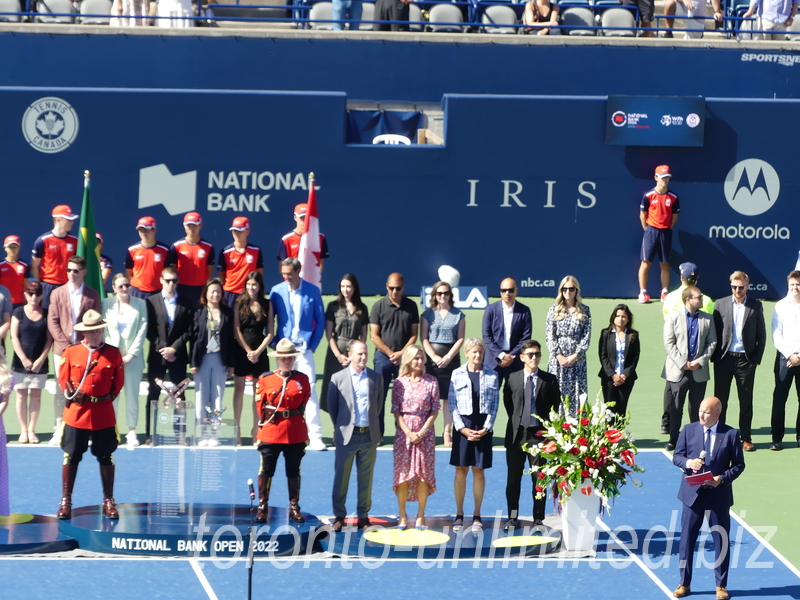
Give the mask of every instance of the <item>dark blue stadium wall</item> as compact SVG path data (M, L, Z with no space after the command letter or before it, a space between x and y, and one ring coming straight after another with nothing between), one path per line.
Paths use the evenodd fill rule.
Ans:
M204 235L219 248L230 241L229 222L240 211L252 217L254 242L263 247L269 273L280 236L292 227L291 209L308 196L304 176L316 172L322 231L329 236L332 257L326 264L325 293L332 293L342 272L356 272L366 293L381 293L386 272L405 272L410 291L435 281L437 266L448 263L462 271L462 284L486 285L493 291L504 275L519 279L523 296L551 296L563 274L577 275L587 296L635 297L639 244L638 200L651 185L654 166L670 163L682 207L672 264L690 259L700 265L702 289L717 297L727 293L727 275L736 268L748 271L757 297L775 298L785 294L785 275L795 264L798 184L800 179L793 150L798 109L794 101L758 101L731 97L799 97L793 54L744 50L604 47L545 47L233 38L0 35L0 51L16 58L0 66L5 86L38 86L36 90L5 87L0 95L0 168L5 186L1 235L22 234L26 256L35 237L49 228L48 210L57 203L81 204L83 169L91 169L98 228L106 234L107 252L121 269L125 247L136 241L135 220L144 213L159 219L159 240L169 243L181 236L181 213L196 207L206 218ZM704 145L700 148L650 148L605 146L606 94L701 94L707 97ZM399 147L348 146L345 142L345 101L365 99L443 102L446 113L445 147ZM33 149L23 134L23 116L31 105L49 95L69 102L80 124L68 148L51 154ZM75 88L151 87L173 90L104 90ZM192 90L288 90L292 92L213 92ZM532 97L523 94L572 95L584 97ZM651 292L658 286L652 272Z

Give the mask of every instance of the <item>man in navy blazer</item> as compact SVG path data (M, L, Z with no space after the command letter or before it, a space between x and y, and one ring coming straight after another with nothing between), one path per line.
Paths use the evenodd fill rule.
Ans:
M678 497L683 503L679 552L680 584L673 594L677 599L690 594L695 545L705 516L707 513L715 549L716 599L723 600L728 599L727 582L730 559L730 517L729 510L733 503L732 483L743 471L745 467L742 445L738 431L719 421L723 406L717 397L708 397L703 400L700 406L698 422L688 424L681 432L673 456L673 463L683 470L686 476L709 471L714 477L700 486L690 486L684 477L681 482ZM701 452L705 452L705 457L701 459Z
M305 414L309 437L308 450L327 450L322 440L319 404L315 386L316 374L313 354L322 339L325 328L325 318L320 289L300 277L301 264L297 258L288 258L280 262L280 270L283 282L274 286L271 290L269 298L277 321L275 340L286 338L292 341L300 354L296 358L294 369L308 376L311 386L311 396L306 405Z
M486 347L484 362L485 366L496 371L499 375L499 385L512 373L519 371L524 367L519 356L522 342L532 338L532 324L530 308L515 301L518 291L516 280L508 277L501 282L500 289L501 300L491 304L485 310L482 325L482 337Z
M379 414L382 403L382 378L380 374L366 367L368 353L366 344L356 339L349 344L348 353L350 365L332 376L327 396L328 407L334 428L335 458L332 497L334 519L332 530L341 531L347 513L345 505L352 466L355 459L357 471L358 503L357 512L359 529L366 529L371 525L368 516L371 505L372 484L378 445L381 440Z

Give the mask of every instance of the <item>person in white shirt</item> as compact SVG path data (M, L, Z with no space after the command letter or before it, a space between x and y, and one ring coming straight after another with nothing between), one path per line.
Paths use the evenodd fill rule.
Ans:
M774 369L775 379L771 416L771 430L772 442L769 450L780 451L783 447L782 441L785 431L785 407L793 381L796 389L800 391L800 271L795 270L788 274L788 295L776 303L772 321L772 339L777 352ZM796 424L797 443L800 448L800 411L799 409ZM797 399L800 401L800 392Z
M800 0L752 0L749 8L741 17L749 18L756 14L757 18L754 29L764 33L755 33L752 38L767 40L785 40L785 30L791 25L800 5Z

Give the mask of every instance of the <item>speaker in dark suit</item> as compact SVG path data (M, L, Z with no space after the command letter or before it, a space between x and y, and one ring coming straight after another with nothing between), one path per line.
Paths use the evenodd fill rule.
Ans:
M491 304L486 308L482 323L482 338L486 346L484 365L490 369L494 369L500 377L499 385L512 373L522 369L522 363L519 357L522 342L531 338L532 334L532 322L530 309L526 306L515 301L518 291L516 281L511 278L505 278L501 283L500 288L501 300Z
M149 389L146 410L146 436L150 438L150 421L152 402L157 401L160 393L160 387L155 383L155 379L163 379L167 373L171 382L177 384L187 377L188 352L187 345L190 339L193 325L193 303L188 299L177 295L176 290L178 276L173 267L166 267L161 274L162 291L147 298L148 316L148 340L150 344L147 362Z
M719 399L710 396L701 402L699 414L700 420L684 427L679 436L673 457L674 464L683 470L686 476L709 471L714 478L700 486L692 486L682 477L678 497L683 504L681 520L681 533L679 550L680 584L673 595L677 597L684 597L690 593L695 544L704 518L707 513L715 550L715 574L718 598L727 598L727 583L730 558L730 517L729 510L733 503L732 483L743 472L745 465L739 432L720 421L722 407ZM705 459L699 458L705 450Z
M555 376L539 369L539 363L541 359L541 345L533 340L527 340L521 344L520 356L523 364L523 369L510 374L504 392L504 405L508 415L508 419L504 444L506 449L507 473L506 495L509 519L505 526L505 530L513 530L517 525L522 476L527 462L532 469L533 517L535 525L541 525L545 515L546 498L536 499L537 473L535 467L540 466L540 462L522 449L523 444L537 443L542 440L538 434L541 428L541 419L549 419L550 412L559 410L561 399L558 381Z
M719 398L722 405L721 421L726 422L731 383L735 377L739 402L739 427L745 451L753 451L751 428L753 413L753 394L756 368L761 363L766 345L766 331L762 302L747 296L749 277L741 271L736 271L730 277L732 295L722 298L715 303L714 318L718 342L717 348L712 360L714 364L714 395Z

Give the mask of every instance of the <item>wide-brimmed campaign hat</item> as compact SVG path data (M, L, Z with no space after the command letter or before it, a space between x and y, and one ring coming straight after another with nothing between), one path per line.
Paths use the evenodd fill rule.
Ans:
M81 323L75 325L73 330L80 331L87 331L105 328L106 323L103 319L101 314L94 310L88 310L83 317Z
M287 338L283 338L277 343L274 351L268 353L268 356L277 358L284 357L291 357L300 355L302 352L297 351L293 342Z

